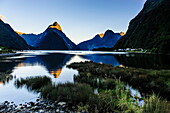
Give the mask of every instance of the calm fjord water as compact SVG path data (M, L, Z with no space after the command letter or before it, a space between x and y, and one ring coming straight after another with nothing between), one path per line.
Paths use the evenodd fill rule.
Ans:
M0 80L0 103L6 101L13 101L17 104L26 102L33 101L38 97L38 94L32 91L27 90L25 87L19 88L16 87L15 84L16 79L37 76L47 76L51 78L53 82L56 83L74 82L74 75L78 74L77 70L69 69L65 66L67 65L74 62L87 61L91 61L99 63L110 64L114 66L118 66L135 67L139 68L156 69L170 69L170 65L169 64L170 60L170 56L153 55L139 54L117 53L109 52L101 52L79 51L27 51L25 52L19 52L23 54L20 56L6 57L0 58L0 73L4 73L8 75L13 75L5 79Z

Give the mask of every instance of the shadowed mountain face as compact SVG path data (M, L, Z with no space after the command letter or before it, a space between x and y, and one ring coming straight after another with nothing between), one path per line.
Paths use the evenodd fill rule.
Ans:
M18 35L10 26L9 24L5 24L0 18L0 46L3 46L11 49L22 50L28 50L29 48L25 40Z
M60 25L56 22L55 22L47 28L44 32L38 35L30 34L21 34L21 38L22 37L26 40L29 45L34 47L39 50L79 50L79 47L74 44L62 31L62 29Z
M125 36L121 38L115 46L116 50L118 48L135 48L156 49L157 52L162 53L170 53L170 29L170 20L169 22L170 16L170 0L147 0L141 12L132 20L131 21L127 32Z
M42 34L37 35L33 34L20 34L20 35L27 43L29 45L33 47L35 47L36 44L38 40L41 35Z
M65 41L63 37L62 37L57 33L62 33L62 32L54 28L48 28L45 32L46 35L41 38L36 44L36 48L38 49L49 50L47 49L52 50L68 50L73 49L73 48L69 46L69 44Z
M113 31L109 30L107 30L103 36L103 34L99 34L97 35L92 39L82 42L79 44L77 45L81 48L79 49L86 50L91 50L97 48L103 48L101 47L109 48L113 47L116 43L121 37L122 36L118 33L114 33Z

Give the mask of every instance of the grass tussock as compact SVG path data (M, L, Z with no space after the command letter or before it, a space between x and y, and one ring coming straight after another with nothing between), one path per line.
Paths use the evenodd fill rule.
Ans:
M18 88L25 86L28 88L26 89L33 90L37 90L38 91L45 86L49 84L51 84L51 82L52 82L50 78L45 76L43 77L40 76L36 77L28 77L24 79L25 78L17 79L15 82L15 86Z
M76 105L82 103L84 104L88 102L90 97L94 95L93 92L92 87L88 86L90 85L84 84L78 84L70 83L66 83L64 84L52 85L48 85L44 87L41 91L41 96L46 99L48 99L52 101L63 101L68 103L69 104Z
M169 113L170 111L170 104L165 100L161 98L155 94L152 94L150 97L146 98L145 99L145 104L143 106L143 112L146 113Z

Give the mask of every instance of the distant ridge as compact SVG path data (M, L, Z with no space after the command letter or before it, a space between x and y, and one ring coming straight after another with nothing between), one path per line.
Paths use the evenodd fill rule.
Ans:
M98 34L93 38L89 40L79 43L78 46L81 48L79 49L86 50L92 50L98 48L103 48L101 47L109 48L113 47L121 37L121 34L119 33L115 33L111 30L107 30L104 34Z

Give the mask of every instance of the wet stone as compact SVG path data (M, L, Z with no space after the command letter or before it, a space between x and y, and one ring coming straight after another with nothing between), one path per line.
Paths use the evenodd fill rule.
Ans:
M33 102L29 102L30 105L33 106L34 106L34 103Z
M36 99L37 102L41 100L40 99Z

